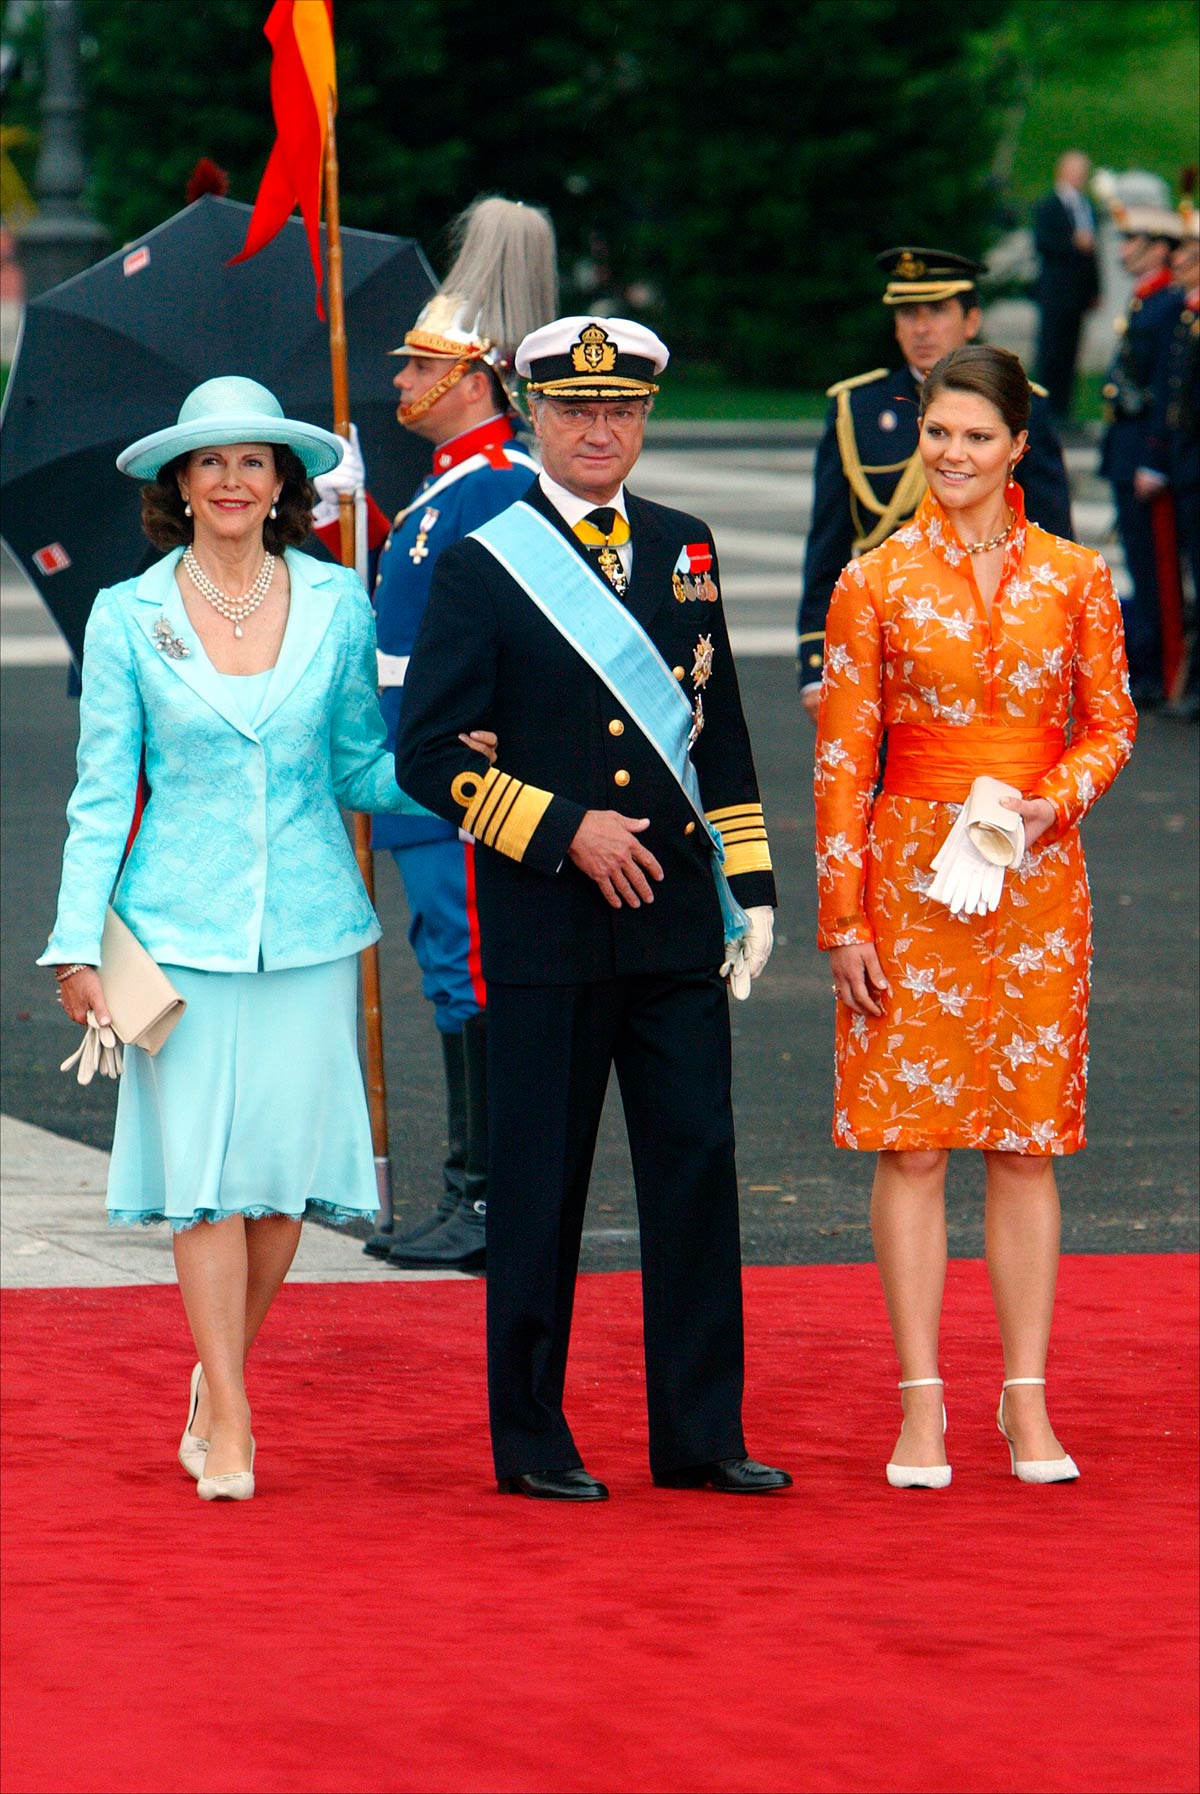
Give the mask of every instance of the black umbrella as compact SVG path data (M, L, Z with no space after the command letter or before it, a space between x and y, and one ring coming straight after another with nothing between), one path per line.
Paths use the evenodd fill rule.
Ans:
M274 390L288 415L333 428L328 329L315 316L311 268L302 223L293 218L267 247L245 264L225 265L243 245L250 207L207 195L125 248L29 303L3 408L0 465L4 539L43 597L77 661L95 591L138 572L154 554L140 530L138 485L115 470L115 455L130 441L173 422L184 396L202 380L224 372L248 375ZM386 510L406 502L429 463L429 449L397 424L387 349L398 344L436 284L416 241L345 228L342 237L351 408L360 433L370 489Z

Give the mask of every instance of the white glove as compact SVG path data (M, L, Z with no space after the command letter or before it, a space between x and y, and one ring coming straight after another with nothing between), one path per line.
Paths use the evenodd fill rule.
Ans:
M988 861L1005 868L1018 866L1025 852L1024 821L1016 811L1005 807L1003 799L1020 799L1021 793L1016 787L986 775L980 775L973 783L965 808L967 832L972 843Z
M945 904L952 913L970 915L991 913L998 907L1003 885L1004 868L984 858L968 836L968 807L964 804L956 821L932 863L935 875L927 894L931 900Z
M342 460L337 467L314 478L313 484L318 500L313 512L313 524L315 528L325 527L337 521L339 514L339 502L342 494L356 496L366 489L366 472L361 453L357 426L351 422L349 440Z
M770 957L773 945L773 910L771 906L754 906L747 909L748 930L740 939L726 947L726 958L720 969L720 975L728 979L733 997L745 1001L750 995L752 981L758 978Z
M83 1040L75 1052L62 1062L60 1069L65 1072L77 1065L77 1081L84 1086L89 1085L98 1070L101 1076L115 1079L121 1074L123 1067L122 1053L119 1040L110 1025L98 1023L94 1013L89 1009Z

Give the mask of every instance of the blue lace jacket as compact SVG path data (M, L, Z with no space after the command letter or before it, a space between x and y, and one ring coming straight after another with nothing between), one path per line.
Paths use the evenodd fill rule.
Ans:
M105 908L109 901L158 962L223 972L267 970L318 963L359 951L381 934L338 809L426 815L397 785L376 691L376 642L371 607L355 574L289 549L291 609L280 653L257 723L248 725L203 651L187 616L174 574L181 551L171 552L140 576L99 592L86 630L76 786L67 809L69 826L55 926L40 964L98 963ZM151 794L126 864L121 868L143 756Z

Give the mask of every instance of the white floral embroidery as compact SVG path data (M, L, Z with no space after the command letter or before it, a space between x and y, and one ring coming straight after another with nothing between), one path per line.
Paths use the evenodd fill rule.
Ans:
M956 985L947 990L936 989L935 994L943 1011L956 1017L961 1017L965 1010L968 992L960 991Z
M919 1064L902 1058L899 1079L911 1091L927 1086L931 1083L931 1075L927 1064L923 1062Z
M1036 1063L1037 1057L1035 1042L1015 1034L999 1049L1002 1056L1008 1060L1010 1067L1014 1070L1021 1065Z
M1041 969L1045 956L1045 948L1033 946L1027 943L1022 943L1013 954L1009 955L1009 962L1018 974L1023 974L1031 970Z

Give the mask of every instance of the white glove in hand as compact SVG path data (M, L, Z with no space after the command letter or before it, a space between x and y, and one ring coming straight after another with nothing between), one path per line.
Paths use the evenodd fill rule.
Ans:
M318 500L313 512L314 528L326 527L339 519L339 499L343 493L354 496L366 489L366 473L360 447L357 426L351 422L350 436L343 459L337 467L314 478L313 484Z
M83 1041L73 1054L63 1061L59 1069L65 1072L77 1066L76 1076L80 1085L88 1086L98 1071L101 1076L115 1079L121 1074L123 1067L122 1049L118 1038L110 1025L98 1023L94 1013L89 1009Z
M726 957L720 969L720 975L728 979L733 997L745 1001L750 994L752 981L760 975L770 956L773 945L773 910L771 906L753 906L746 910L749 927L745 935L726 947Z
M953 827L932 862L935 876L927 894L931 900L945 904L952 913L970 915L991 913L998 907L1003 885L1004 868L985 859L971 841L968 832L967 809L964 805Z

